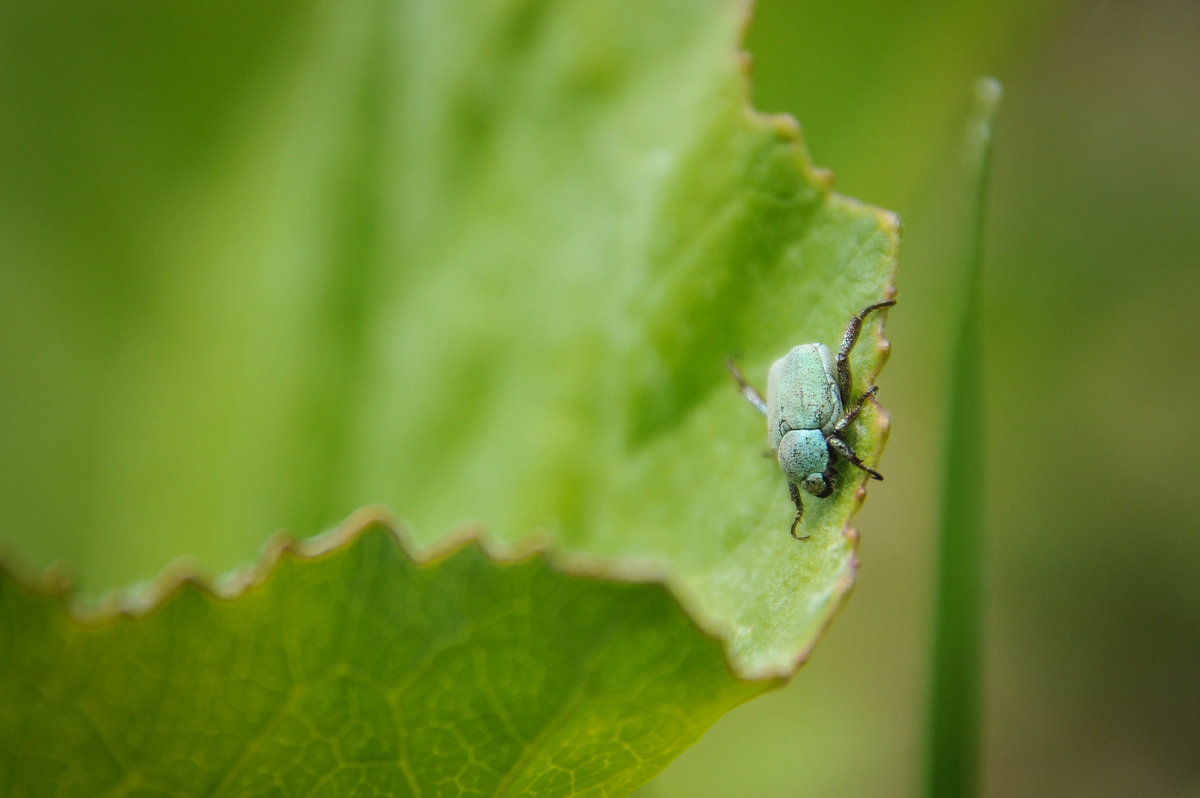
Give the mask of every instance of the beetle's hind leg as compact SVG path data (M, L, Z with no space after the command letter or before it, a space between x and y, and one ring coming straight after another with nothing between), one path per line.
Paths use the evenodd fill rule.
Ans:
M853 315L844 333L842 343L836 357L837 382L843 401L848 401L850 396L851 380L849 361L849 356L859 337L865 317L870 313L877 310L890 307L896 304L896 299L889 299L869 305L857 314Z
M788 486L791 497L796 508L796 515L790 530L791 536L798 540L808 540L810 536L808 535L801 536L797 535L797 528L800 523L803 516L803 506L798 487L793 483L788 481Z
M727 367L737 382L742 396L761 413L765 416L768 412L766 402L762 396L748 381L744 376L732 357L727 360Z
M826 437L827 446L838 455L869 474L872 478L882 481L884 477L878 472L866 465L862 461L850 446L846 442L832 434Z

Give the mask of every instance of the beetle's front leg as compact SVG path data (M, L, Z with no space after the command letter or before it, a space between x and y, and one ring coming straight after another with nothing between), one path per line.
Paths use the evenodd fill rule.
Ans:
M870 312L895 305L896 299L889 299L869 305L857 314L853 315L844 333L842 344L836 357L837 382L843 401L847 401L850 395L851 377L849 362L849 356L859 337L864 319Z
M727 367L737 382L739 387L740 392L746 400L765 416L768 412L766 402L762 396L748 381L744 376L735 362L732 357L727 360Z
M798 487L789 480L788 485L789 491L797 512L791 528L791 536L798 540L808 540L810 535L798 536L796 532L797 527L800 523L803 515L803 506Z
M883 480L883 476L873 469L864 464L854 451L846 442L832 434L826 437L827 446L840 456L859 468L865 471L873 478L877 480Z

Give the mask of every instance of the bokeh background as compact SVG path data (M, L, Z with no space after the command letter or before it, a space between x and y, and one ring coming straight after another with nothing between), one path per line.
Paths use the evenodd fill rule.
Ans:
M812 659L788 688L733 711L654 783L654 796L898 796L919 794L932 602L932 564L946 391L946 358L964 211L960 149L973 78L991 73L1006 86L997 132L984 280L988 530L984 794L991 796L1200 796L1200 422L1196 413L1200 354L1200 3L1180 1L1049 3L811 3L759 0L750 36L756 106L798 117L815 161L834 170L840 191L899 212L905 229L899 284L901 304L888 320L893 356L880 382L894 425L878 485L859 516L861 570L855 592Z
M900 213L905 225L899 306L888 318L893 355L880 386L894 423L883 471L856 523L862 533L858 587L817 652L789 687L733 711L644 791L651 796L902 796L920 793L936 527L950 336L966 214L959 152L974 79L991 73L1004 83L986 240L984 308L989 545L984 780L986 796L1199 796L1200 779L1200 426L1195 408L1200 389L1200 5L1192 0L941 2L759 0L746 45L754 57L754 97L759 109L796 115L816 163L834 170L841 192ZM103 507L108 494L178 489L180 503L221 491L244 503L235 511L273 530L275 507L252 507L235 476L292 458L288 447L230 452L229 485L188 486L167 474L115 485L88 455L104 448L95 420L113 413L87 393L38 394L17 381L120 383L102 358L76 345L83 329L138 335L131 318L172 325L153 313L154 256L204 262L203 252L133 253L124 235L146 214L175 233L180 224L228 230L238 214L191 219L185 199L168 218L147 206L167 182L185 179L207 191L259 203L259 189L288 185L270 169L306 154L257 151L272 139L270 127L248 127L244 159L263 166L245 185L203 185L211 153L197 148L223 120L203 114L223 91L254 91L235 82L299 17L288 3L222 4L233 28L223 62L188 49L190 41L159 41L163 56L198 64L202 78L184 90L151 73L128 74L128 96L162 98L136 125L88 114L103 85L69 84L61 75L86 75L89 58L120 65L121 52L73 51L39 96L1 97L0 147L24 147L28 135L49 135L61 156L47 181L7 160L4 219L45 218L47 207L90 226L80 240L106 242L104 253L79 253L75 242L44 236L39 258L111 257L113 268L60 285L35 284L50 277L4 269L11 291L0 299L7 330L49 330L35 345L9 333L0 340L0 442L23 455L0 457L0 507L18 551L39 563L67 556L102 586L125 580L114 564L136 562L134 575L148 576L176 551L166 537L126 549L77 525L78 503L91 501L111 525L120 523L119 507ZM13 73L55 36L144 37L143 23L75 5L66 28L30 25L20 39L0 30L0 67ZM316 70L299 94L251 121L283 125L334 78ZM64 192L63 186L112 184L117 169L129 189L116 204ZM272 325L270 303L241 311L286 345L290 331ZM231 369L196 358L177 368L209 368L216 385ZM263 256L287 259L287 230L280 230ZM227 275L198 276L197 306ZM91 481L97 495L78 499L68 486ZM216 397L180 396L200 414ZM41 307L12 299L43 293L55 302ZM333 121L361 107L321 109ZM306 184L291 188L302 218ZM271 426L277 419L249 415L247 423ZM204 13L197 27L225 17ZM215 342L198 337L197 354Z

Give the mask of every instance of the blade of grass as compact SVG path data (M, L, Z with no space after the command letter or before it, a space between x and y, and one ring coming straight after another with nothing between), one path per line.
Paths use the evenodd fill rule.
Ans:
M980 724L985 532L983 524L984 461L980 314L982 253L994 123L1002 91L999 82L985 77L976 83L974 104L966 136L967 174L974 203L964 261L965 278L952 352L948 423L939 532L935 618L927 744L926 794L934 798L969 796L978 792L980 757Z

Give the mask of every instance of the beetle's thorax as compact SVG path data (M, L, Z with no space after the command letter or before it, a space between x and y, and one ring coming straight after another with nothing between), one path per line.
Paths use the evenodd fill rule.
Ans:
M781 439L789 430L819 430L828 434L842 412L842 401L834 375L833 355L823 343L798 345L771 366L768 378L767 401L768 438L773 451L778 451Z
M789 481L808 490L812 478L823 474L829 467L830 456L824 433L820 430L791 430L782 436L777 451L777 458L780 466Z

